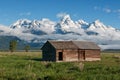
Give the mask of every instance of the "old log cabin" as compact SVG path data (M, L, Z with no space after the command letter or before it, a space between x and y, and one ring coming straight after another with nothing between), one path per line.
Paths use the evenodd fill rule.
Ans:
M41 49L42 49L42 57L44 61L54 61L58 62L63 61L65 62L70 61L92 61L101 60L100 55L100 47L96 44L92 42L82 41L47 41L43 46Z

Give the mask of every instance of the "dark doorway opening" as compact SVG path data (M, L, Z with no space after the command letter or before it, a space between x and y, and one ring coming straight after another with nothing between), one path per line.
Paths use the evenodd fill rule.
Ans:
M85 60L85 51L83 51L85 50L81 51L82 59Z
M59 52L59 58L57 59L62 60L63 60L63 53L61 52Z
M81 60L85 60L85 52L86 51L82 50L78 53L78 59Z

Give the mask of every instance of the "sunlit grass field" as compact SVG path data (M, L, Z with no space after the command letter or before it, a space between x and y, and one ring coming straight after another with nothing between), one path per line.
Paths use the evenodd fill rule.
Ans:
M14 53L8 52L0 52L0 80L120 80L120 53L101 53L101 61L87 62L62 62L58 63L54 62L47 62L41 61L41 52L12 52Z

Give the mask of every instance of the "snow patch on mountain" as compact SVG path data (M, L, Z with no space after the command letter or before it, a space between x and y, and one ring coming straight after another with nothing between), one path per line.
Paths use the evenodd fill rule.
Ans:
M64 16L58 24L60 29L62 30L60 31L67 32L71 32L73 30L78 28L78 25L77 27L73 20L71 20L70 15L65 15L67 16Z

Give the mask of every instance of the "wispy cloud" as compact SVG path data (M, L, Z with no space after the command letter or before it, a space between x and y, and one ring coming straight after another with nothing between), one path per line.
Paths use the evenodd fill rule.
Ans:
M103 8L103 11L107 13L111 13L113 11L109 8Z
M114 14L115 12L117 14L119 19L120 19L120 9L116 9L118 10L114 10Z
M63 17L69 14L65 13L66 12L60 12L62 13L58 13L57 16L59 18Z
M120 11L118 14L118 18L120 19Z
M101 8L97 6L94 6L94 10L100 10Z
M105 7L105 8L100 7L96 6L94 6L94 10L97 10L102 11L107 13L111 13L112 11L112 9L108 8Z
M19 14L21 16L30 16L31 14L31 12L24 12Z
M111 13L115 15L120 19L120 9L112 10L114 9L104 7L94 6L93 9L97 11L101 11L107 13Z
M75 17L78 17L78 15L76 14L72 15Z
M116 9L118 10L114 10L115 13L120 13L120 9Z
M117 12L120 13L120 9L118 9Z

